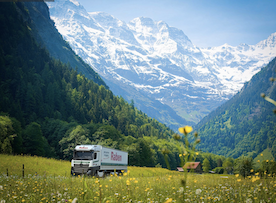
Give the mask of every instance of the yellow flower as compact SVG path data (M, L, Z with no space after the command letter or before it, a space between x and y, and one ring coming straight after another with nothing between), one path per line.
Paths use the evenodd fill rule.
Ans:
M182 157L182 154L179 154L179 157Z
M260 155L263 156L263 154Z
M234 175L237 177L239 177L239 174Z
M251 173L254 172L254 169L251 169L250 171Z
M187 134L189 133L194 129L190 126L184 126L186 127L181 127L179 128L179 132L186 135Z
M172 198L168 198L170 199L167 199L165 203L171 203L173 199Z
M200 153L196 152L196 156L197 155Z
M242 181L240 180L242 179L237 179L238 182Z

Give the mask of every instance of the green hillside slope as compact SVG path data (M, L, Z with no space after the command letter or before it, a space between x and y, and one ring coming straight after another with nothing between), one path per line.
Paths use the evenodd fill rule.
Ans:
M66 64L68 64L73 68L84 74L87 78L92 80L96 83L104 86L108 88L107 86L100 76L72 50L70 46L63 38L54 26L54 22L50 18L49 14L49 10L45 2L24 2L25 9L27 13L21 12L19 13L27 20L32 32L33 36L39 44L41 46L46 48L51 56L60 61Z
M273 112L274 105L264 100L259 94L264 93L273 99L276 99L276 84L269 81L269 77L275 77L276 59L274 59L248 82L244 86L241 91L228 101L207 116L195 127L201 136L202 141L199 147L201 150L227 156L238 157L243 154L252 156L253 158L262 151L268 148L272 149L272 155L276 158L276 116Z

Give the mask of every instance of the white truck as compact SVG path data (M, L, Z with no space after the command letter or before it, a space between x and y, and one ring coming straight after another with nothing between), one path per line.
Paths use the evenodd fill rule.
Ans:
M120 173L123 171L127 172L128 158L128 153L123 151L118 150L104 147L100 145L77 145L74 150L73 154L73 158L71 162L71 175L80 175L82 174L95 176L102 177L111 173Z

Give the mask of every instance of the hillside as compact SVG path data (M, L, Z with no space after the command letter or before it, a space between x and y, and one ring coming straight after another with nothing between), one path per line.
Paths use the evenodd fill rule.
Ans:
M265 149L271 149L272 154L276 159L276 127L276 117L272 110L276 107L274 105L264 100L260 95L264 93L272 99L276 99L276 84L269 81L269 78L276 76L276 59L274 58L267 66L262 68L261 71L254 75L250 81L246 83L239 93L238 93L231 99L204 118L195 127L201 137L202 141L198 147L204 151L208 151L212 153L219 154L236 158L243 154L251 156L254 158Z
M172 169L180 164L176 142L171 138L174 132L164 125L135 108L133 103L129 104L122 98L116 96L102 85L100 86L75 70L58 60L51 58L48 51L41 47L33 37L37 32L30 27L29 12L23 3L1 3L0 12L0 25L2 32L0 32L0 130L0 139L1 153L28 154L70 160L72 156L72 150L76 144L99 144L124 150L129 152L129 164L140 166L154 166L159 163L165 168L164 156L161 152L163 148L168 149Z
M54 22L50 19L49 15L49 11L47 5L43 2L24 2L24 5L28 11L28 13L23 13L25 12L20 13L26 21L27 20L32 31L32 35L36 40L41 47L45 47L51 56L56 59L64 63L69 65L73 68L84 74L87 78L92 80L96 83L104 86L108 88L107 86L100 76L95 72L93 68L86 63L77 55L75 53L67 42L63 38L54 26Z

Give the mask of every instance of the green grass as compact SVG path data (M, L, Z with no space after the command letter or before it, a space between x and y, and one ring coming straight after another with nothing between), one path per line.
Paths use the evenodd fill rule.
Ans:
M104 178L98 179L94 177L72 177L68 175L70 168L70 162L37 157L23 156L14 156L0 155L1 174L0 179L0 201L11 202L72 202L76 198L81 202L115 202L119 203L124 202L189 202L273 202L276 198L276 179L270 176L266 179L260 179L257 177L248 177L245 179L232 175L188 174L187 186L185 191L181 181L184 177L183 173L157 168L135 167L128 167L128 172L121 176L111 176ZM23 179L21 164L25 163L27 174ZM4 168L10 168L11 175L7 176ZM33 169L27 169L29 167Z
M256 157L255 157L253 161L254 161L255 165L256 168L260 168L261 167L261 163L264 161L269 160L269 161L274 160L274 158L271 152L271 149L267 148Z

